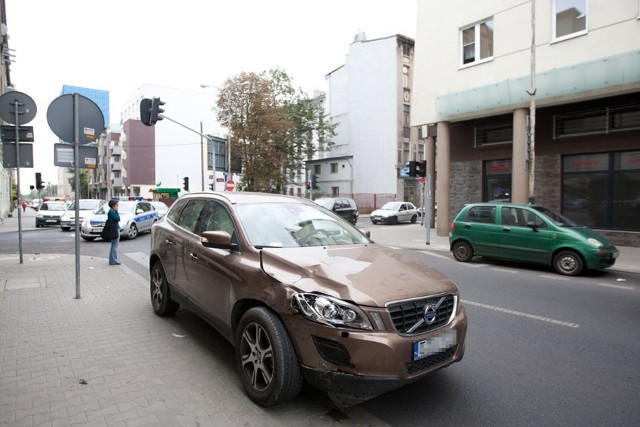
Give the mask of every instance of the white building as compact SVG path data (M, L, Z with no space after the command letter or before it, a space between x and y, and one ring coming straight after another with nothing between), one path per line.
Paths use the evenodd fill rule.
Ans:
M464 204L506 197L516 202L526 202L531 198L586 225L603 231L617 243L640 244L640 223L637 219L640 196L640 13L639 0L552 0L548 1L490 0L473 2L458 1L417 2L417 31L411 118L411 125L421 128L426 139L428 172L436 172L437 234L446 235L452 218Z
M331 122L338 124L333 147L328 151L318 153L318 158L308 163L309 172L316 177L319 190L323 194L353 197L361 207L376 207L391 199L419 201L419 186L415 179L403 177L401 173L409 160L423 160L423 150L418 144L418 130L409 128L411 79L414 43L412 39L398 35L368 41L363 33L359 33L351 45L344 65L326 75L327 88L325 108Z

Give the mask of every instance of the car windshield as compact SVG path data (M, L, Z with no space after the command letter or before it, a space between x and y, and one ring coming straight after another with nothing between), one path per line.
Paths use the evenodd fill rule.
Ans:
M94 211L100 206L100 202L97 200L80 200L79 203L79 210L89 210ZM75 202L72 202L69 206L68 210L75 210Z
M553 222L556 226L565 227L579 227L579 225L570 219L560 214L549 209L544 207L537 206L533 208L535 209L546 217Z
M258 204L238 204L235 208L252 245L259 248L267 247L331 246L340 245L365 244L372 242L356 229L335 215L317 207L304 204L293 203L287 204L262 203Z
M121 214L131 214L135 213L134 210L137 204L137 202L133 201L120 201L118 204L118 213Z
M379 209L384 210L388 210L397 211L401 205L403 203L399 202L389 202L385 204Z
M57 211L62 211L66 210L66 205L63 203L47 203L47 204L43 206L42 210Z
M152 204L154 207L154 208L160 212L165 212L168 210L168 206L165 203L161 202L152 202Z

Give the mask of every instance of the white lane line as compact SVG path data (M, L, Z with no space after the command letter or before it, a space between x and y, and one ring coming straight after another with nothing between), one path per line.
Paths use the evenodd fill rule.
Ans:
M628 290L634 290L635 288L627 286L617 285L610 284L599 282L601 283L595 283L595 285L612 288Z
M572 280L570 278L558 275L547 275L541 274L543 275L539 275L539 277L547 279L551 279L561 281L568 281Z
M494 267L495 268L491 268L491 270L499 272L510 273L517 273L517 270L513 270L500 268Z
M577 328L581 326L578 324L572 323L530 314L526 313L503 308L484 304L470 301L468 300L463 300L463 303L480 307L495 311L501 312L514 315L555 324L572 328Z
M451 259L448 257L437 253L431 252L433 251L420 250L421 253L432 256L437 258L444 259Z
M587 282L583 282L583 284L590 285L606 287L610 288L628 290L632 290L637 289L630 286L610 284L602 282L597 283ZM558 275L540 275L539 277L547 279L551 279L559 281L572 281L572 278L562 276Z

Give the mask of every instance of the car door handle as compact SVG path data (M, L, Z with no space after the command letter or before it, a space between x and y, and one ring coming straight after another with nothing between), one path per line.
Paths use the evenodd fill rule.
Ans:
M190 251L189 255L191 259L196 260L198 259L198 256L195 254L191 252Z
M169 245L174 245L174 242L168 239L165 239L165 243Z
M510 230L510 227L506 226L501 229L506 232L510 232L511 228Z

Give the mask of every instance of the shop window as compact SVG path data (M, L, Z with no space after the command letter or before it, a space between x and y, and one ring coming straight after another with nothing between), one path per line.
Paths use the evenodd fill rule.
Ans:
M512 178L511 163L511 159L503 159L501 160L497 160L485 161L483 167L484 171L483 176L483 202L494 201L511 202L511 182Z
M499 145L512 144L513 138L513 128L511 122L510 122L478 126L474 127L474 147L476 148Z

